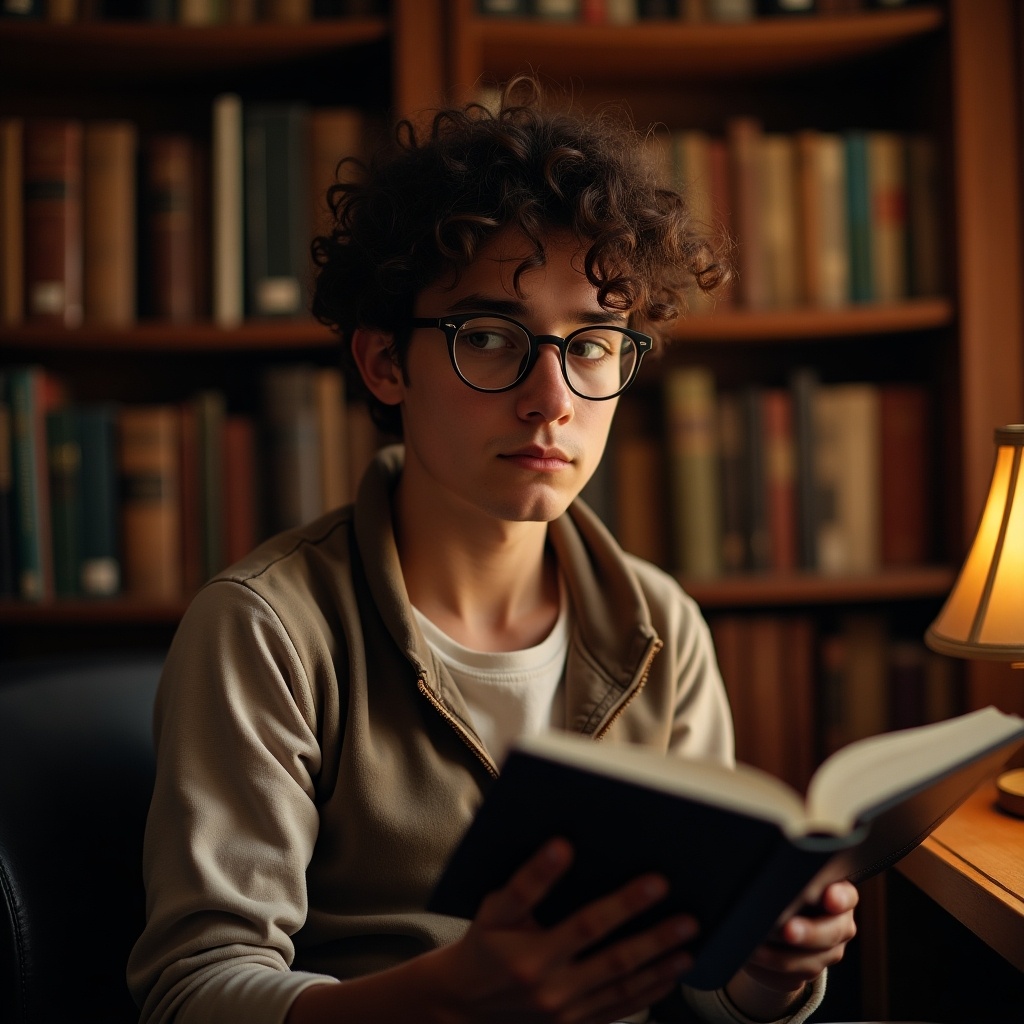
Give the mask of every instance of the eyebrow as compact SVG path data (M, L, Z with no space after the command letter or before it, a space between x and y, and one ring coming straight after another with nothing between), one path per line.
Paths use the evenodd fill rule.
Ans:
M522 301L485 295L480 293L472 293L455 301L449 308L448 312L486 312L497 313L516 318L521 318L528 315L529 307ZM606 310L577 310L569 315L568 319L584 325L625 324L628 318L625 314Z

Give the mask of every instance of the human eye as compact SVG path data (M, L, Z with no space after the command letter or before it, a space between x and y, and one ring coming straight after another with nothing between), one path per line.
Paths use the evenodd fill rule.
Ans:
M491 352L495 353L511 350L517 351L523 346L525 337L522 329L513 324L495 320L470 320L461 327L458 334L458 342L468 350L477 353Z
M597 328L572 336L566 353L574 359L587 362L598 362L616 356L622 346L623 335L616 329Z

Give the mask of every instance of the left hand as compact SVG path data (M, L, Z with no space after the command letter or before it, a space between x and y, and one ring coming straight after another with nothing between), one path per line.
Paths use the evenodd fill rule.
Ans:
M827 887L816 905L809 913L797 914L787 920L753 953L745 966L726 986L729 997L746 1015L756 1019L773 1020L794 1010L802 999L807 984L817 979L824 970L842 959L847 944L856 934L854 910L859 898L856 888L850 882L836 882Z

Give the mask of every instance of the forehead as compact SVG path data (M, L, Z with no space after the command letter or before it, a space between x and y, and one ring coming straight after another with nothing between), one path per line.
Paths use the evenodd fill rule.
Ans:
M516 272L522 263L534 256L534 248L531 242L515 229L505 228L498 232L482 246L476 258L464 269L452 271L424 290L432 298L439 298L447 304L456 303L464 296L475 295L524 300L529 303L568 294L577 305L581 300L597 306L597 290L587 279L583 268L586 245L567 232L554 230L541 235L541 242L546 261L544 266L526 269L516 282Z

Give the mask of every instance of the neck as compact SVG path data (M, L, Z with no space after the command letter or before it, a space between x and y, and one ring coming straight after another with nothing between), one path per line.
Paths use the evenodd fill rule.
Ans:
M556 558L546 545L547 524L543 522L499 522L479 517L435 514L425 517L413 513L411 497L400 483L395 496L395 532L404 579L413 605L452 639L473 650L502 651L522 649L537 644L549 634L560 611Z

